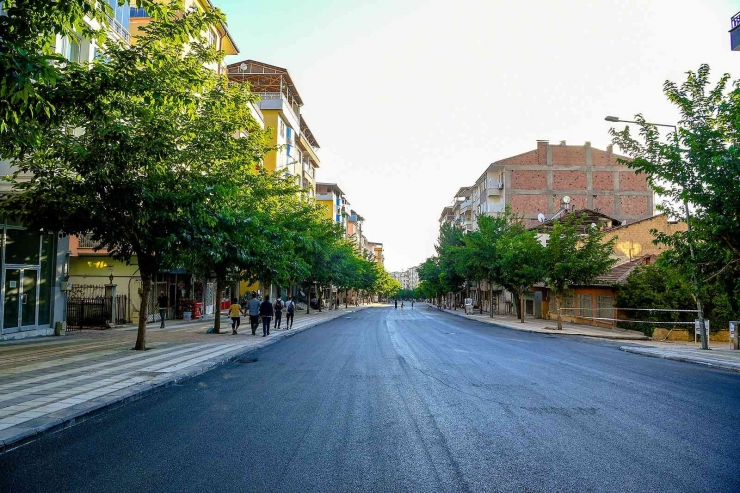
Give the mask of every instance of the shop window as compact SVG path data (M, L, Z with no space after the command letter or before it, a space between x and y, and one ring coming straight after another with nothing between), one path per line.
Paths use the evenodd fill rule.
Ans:
M7 229L6 236L5 264L35 265L39 265L39 253L40 241L38 233L19 229Z

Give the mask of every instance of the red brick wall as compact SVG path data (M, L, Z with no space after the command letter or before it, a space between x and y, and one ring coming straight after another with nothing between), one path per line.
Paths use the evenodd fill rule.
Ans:
M569 204L572 210L574 205L576 210L581 209L587 208L587 199L588 199L586 195L568 195L571 199ZM553 206L553 212L557 211L561 206L561 200L564 195L556 195L554 199Z
M610 215L615 213L615 204L613 196L596 196L593 200L593 208L606 215Z
M638 175L631 171L624 171L619 173L620 181L620 190L631 191L643 191L648 190L647 177L644 173Z
M593 190L614 190L613 176L612 172L593 172L592 177Z
M535 150L515 156L507 158L501 160L496 162L495 164L500 165L531 165L546 164L546 151L543 155L545 156L545 161L542 163L540 163L539 155L537 150Z
M595 166L609 166L620 165L617 162L617 155L613 154L611 150L604 151L597 149L592 149L592 164Z
M547 211L547 196L543 195L514 195L512 197L511 204L512 212L522 214L533 214Z
M586 175L586 171L553 171L553 190L562 190L585 189L587 185Z
M583 146L560 146L554 145L550 147L552 151L552 165L586 165L586 148Z
M621 214L632 215L648 215L647 204L647 196L620 196L620 210Z
M511 176L512 188L517 189L543 189L547 187L547 178L546 171L526 170L511 170Z

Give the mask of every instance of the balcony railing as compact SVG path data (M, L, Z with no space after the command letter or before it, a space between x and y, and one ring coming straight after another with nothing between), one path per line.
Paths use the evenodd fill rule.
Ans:
M80 248L93 249L98 247L98 243L92 240L91 234L86 234L78 236L78 247Z
M734 29L739 26L740 26L740 12L736 13L731 19L732 30L733 29Z
M108 19L111 30L127 42L130 42L130 34L128 30L119 22L114 18L109 16Z
M130 7L130 18L148 18L149 16L145 9L141 7Z
M296 119L298 120L300 115L300 107L295 101L291 101L284 93L278 92L258 92L254 93L260 96L262 100L285 100L288 104L293 112Z

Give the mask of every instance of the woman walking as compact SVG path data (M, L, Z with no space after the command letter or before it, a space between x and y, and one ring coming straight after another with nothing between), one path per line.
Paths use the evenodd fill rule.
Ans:
M241 305L239 304L237 299L233 297L229 310L229 314L231 318L232 322L232 335L237 335L237 330L240 325L240 317L242 309Z

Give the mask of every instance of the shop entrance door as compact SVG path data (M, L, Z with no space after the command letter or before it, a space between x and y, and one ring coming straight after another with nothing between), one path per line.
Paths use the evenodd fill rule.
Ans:
M37 328L38 322L38 306L39 268L13 268L9 267L5 270L3 327L4 331L23 330L32 330Z

